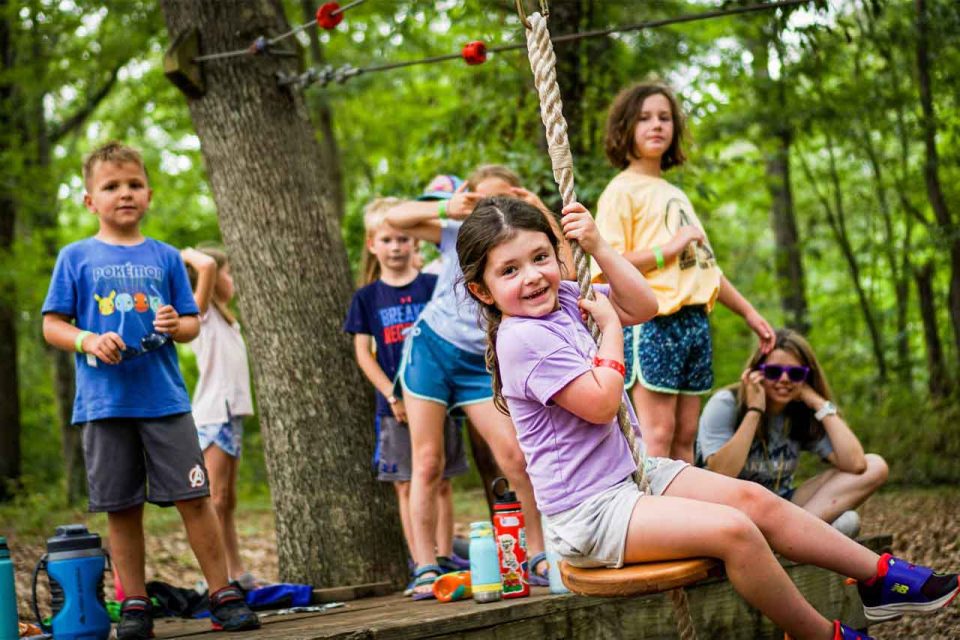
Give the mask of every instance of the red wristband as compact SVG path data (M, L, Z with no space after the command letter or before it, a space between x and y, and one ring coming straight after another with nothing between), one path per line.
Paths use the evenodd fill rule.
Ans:
M624 364L618 361L611 359L602 359L596 356L593 361L593 365L597 367L607 367L613 369L625 378L626 372Z

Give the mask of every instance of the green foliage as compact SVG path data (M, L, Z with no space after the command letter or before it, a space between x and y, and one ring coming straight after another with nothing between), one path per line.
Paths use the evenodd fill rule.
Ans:
M602 155L606 106L619 88L637 79L660 76L674 85L690 115L690 163L666 176L690 194L727 276L770 321L782 323L765 165L777 142L769 133L781 126L791 139L791 169L814 344L850 420L867 445L890 458L894 477L903 482L957 481L956 415L927 399L924 339L910 273L891 267L904 257L934 262L937 317L954 381L960 377L945 303L949 272L947 242L958 229L934 223L924 187L924 154L915 70L916 35L912 2L861 0L745 17L721 19L582 41L576 55L584 91L574 123L577 194L590 208L615 172ZM3 139L4 184L12 185L23 206L15 246L0 262L0 272L16 291L19 325L24 460L28 493L60 479L59 438L50 365L37 327L52 260L45 247L49 241L58 246L95 233L96 221L82 206L81 155L114 136L143 149L155 194L144 232L179 247L219 240L216 212L185 100L163 76L159 59L168 41L155 3L130 0L92 4L34 0L17 9L21 50L35 52L0 78L21 88L20 100L41 105L48 128L57 130L117 68L118 82L81 128L56 140L47 166L37 167L37 142ZM346 202L342 228L352 265L357 268L363 249L362 208L376 195L414 197L435 173L467 174L480 163L507 163L552 206L558 204L527 60L523 50L496 54L478 68L453 61L361 75L345 83L307 89L312 101L323 101L331 108L343 171ZM511 2L369 2L350 10L341 26L320 36L326 63L360 67L455 52L467 41L481 39L491 47L523 40ZM960 219L960 126L956 87L960 78L960 11L952 0L930 0L930 43L940 178L955 219ZM837 212L838 197L865 294L880 329L881 351L891 368L896 359L897 312L905 304L909 374L878 383L877 362L850 272L827 214ZM592 29L705 10L720 3L666 0L644 4L589 1L577 29ZM719 307L713 318L717 385L735 381L756 341L740 318ZM263 500L267 494L258 423L248 422L240 490ZM180 350L189 389L197 376L189 349ZM300 2L286 3L290 24L302 23ZM906 277L912 293L903 301L896 294L897 277ZM882 171L878 178L868 153L872 148Z

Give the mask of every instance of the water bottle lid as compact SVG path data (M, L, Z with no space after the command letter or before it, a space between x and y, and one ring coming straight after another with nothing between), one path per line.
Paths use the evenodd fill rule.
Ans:
M47 549L48 553L97 549L101 549L101 540L99 535L95 533L90 533L83 524L57 526L54 537L48 538L47 543Z
M491 522L487 521L479 521L470 523L470 537L493 537L493 527Z
M0 559L6 559L10 557L9 548L7 544L6 538L0 535Z
M495 499L494 510L506 508L508 502L512 505L508 508L519 508L519 502L515 492L511 491L507 480L503 477L497 477L493 482L491 486ZM516 503L515 505L511 503Z

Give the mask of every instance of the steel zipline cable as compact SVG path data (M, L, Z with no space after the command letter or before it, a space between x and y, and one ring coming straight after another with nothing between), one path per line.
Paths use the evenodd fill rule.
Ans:
M263 36L258 37L255 41L245 48L202 55L193 58L193 62L201 62L226 59L237 57L264 54L284 56L297 56L294 51L273 49L276 44L310 27L318 26L328 30L332 29L342 21L344 12L366 1L364 0L354 0L342 7L335 2L328 2L318 8L315 19L300 25L282 34L269 39Z
M485 62L487 54L504 52L526 49L526 42L490 47L486 47L483 42L477 41L466 44L461 52L421 58L413 60L358 67L347 64L335 68L331 64L321 68L311 68L300 74L278 74L278 81L281 86L293 85L302 88L315 84L325 86L331 82L343 83L353 77L363 74L385 71L407 67L443 62L455 59L462 59L472 66ZM568 34L552 37L551 42L555 44L622 33L654 28L675 24L679 24L809 4L813 0L780 0L773 2L769 2L653 20L627 25Z

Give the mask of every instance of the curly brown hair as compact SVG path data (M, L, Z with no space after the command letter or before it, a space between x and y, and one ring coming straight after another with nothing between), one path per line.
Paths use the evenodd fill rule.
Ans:
M667 85L659 83L638 83L621 90L614 99L608 111L605 133L605 153L611 164L620 169L625 169L636 156L635 132L637 124L641 116L644 102L649 96L662 95L668 100L674 125L673 135L669 147L661 158L661 169L666 170L683 164L687 159L681 146L686 136L685 127L686 119L673 92Z

